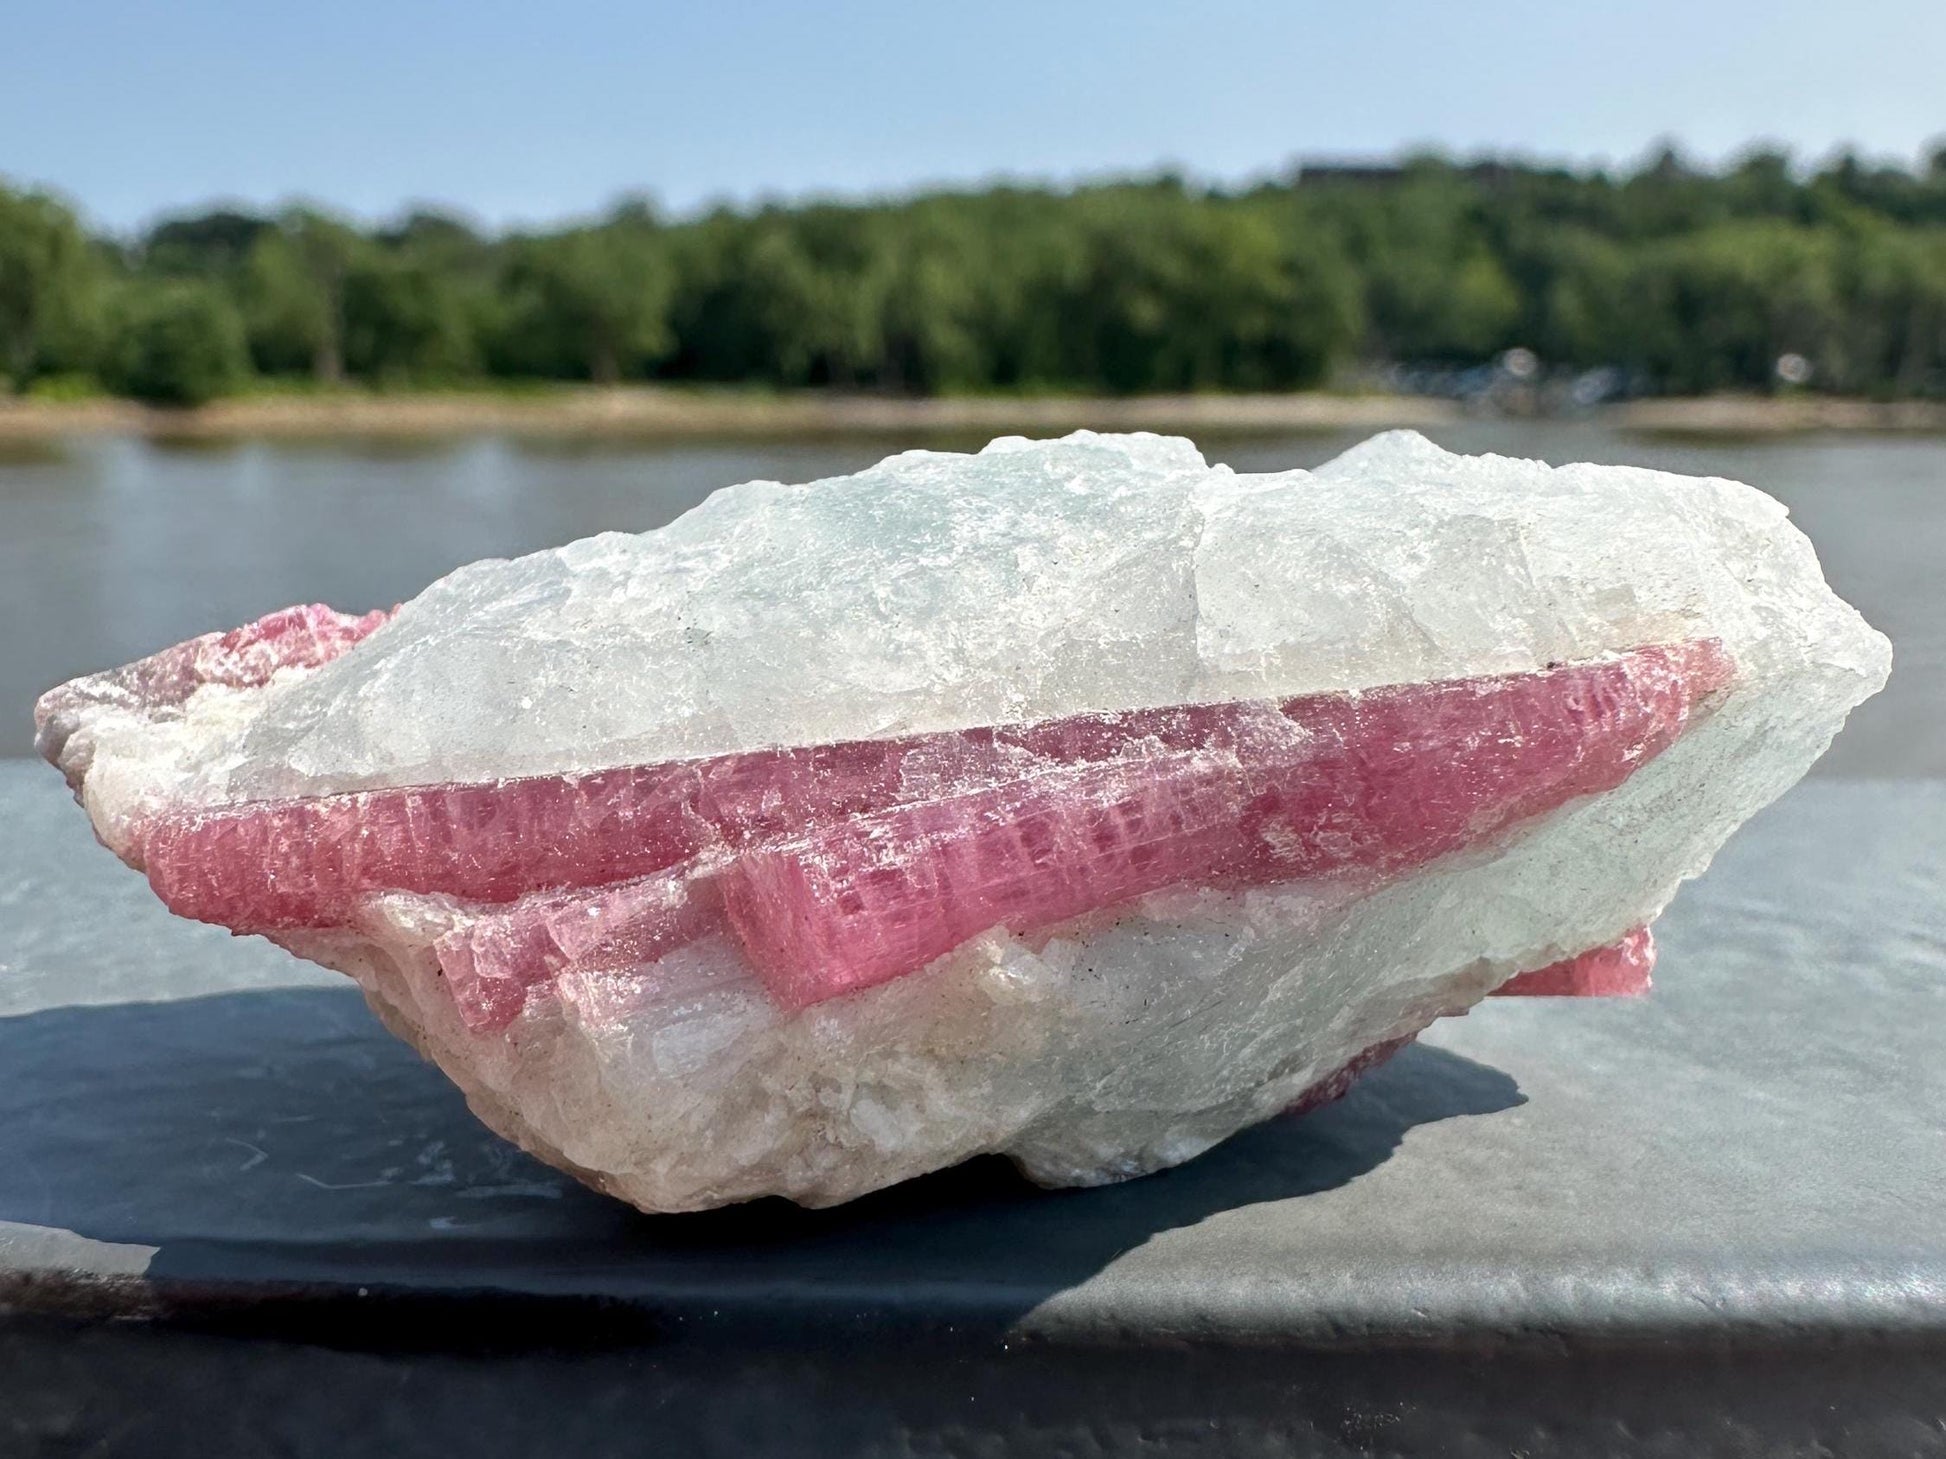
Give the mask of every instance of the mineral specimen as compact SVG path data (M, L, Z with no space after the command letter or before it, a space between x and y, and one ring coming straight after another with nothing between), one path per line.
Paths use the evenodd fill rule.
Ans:
M1889 646L1826 588L1810 547L1774 501L1743 485L1634 470L1454 456L1407 432L1378 437L1312 473L1234 475L1180 440L1081 433L1058 442L997 441L975 456L911 452L847 479L729 488L664 529L463 568L389 615L297 608L50 691L37 710L42 751L66 772L102 837L176 912L263 936L357 978L380 1015L456 1079L483 1120L540 1156L648 1210L694 1209L772 1192L823 1205L989 1150L1049 1184L1100 1183L1184 1161L1252 1121L1328 1098L1427 1024L1491 994L1640 994L1654 956L1647 924L1740 822L1795 781L1888 670Z

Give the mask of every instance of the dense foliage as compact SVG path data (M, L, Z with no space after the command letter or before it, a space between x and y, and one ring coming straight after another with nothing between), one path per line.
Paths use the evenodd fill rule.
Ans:
M424 385L490 379L674 380L844 386L892 391L1289 389L1373 365L1468 366L1520 346L1561 370L1606 367L1641 390L1768 388L1784 355L1817 389L1890 395L1946 394L1946 150L1916 171L1842 161L1807 175L1770 153L1711 174L1667 156L1631 175L1420 159L1394 167L1304 169L1285 182L1220 193L1164 178L1059 192L1012 187L881 202L724 210L674 223L631 201L596 223L489 238L454 218L424 212L372 231L308 208L266 218L227 211L171 219L131 242L90 237L57 199L0 187L0 376L22 391L45 377L88 377L138 398L193 404L262 376Z

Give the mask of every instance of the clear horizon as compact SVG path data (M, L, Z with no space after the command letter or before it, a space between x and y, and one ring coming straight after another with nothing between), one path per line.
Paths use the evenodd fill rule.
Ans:
M1296 157L1378 158L1422 148L1592 166L1628 166L1667 141L1715 166L1753 145L1783 146L1807 164L1843 149L1911 166L1946 134L1936 75L1946 50L1946 7L1920 0L1869 0L1843 12L1801 0L1694 7L1652 0L1619 14L1515 3L1485 17L1423 3L1380 3L1328 16L1263 0L1213 0L1196 8L1083 0L1056 8L1007 0L951 17L855 0L812 14L775 0L700 15L680 7L574 0L541 15L521 6L349 0L328 14L190 0L163 13L130 0L79 0L10 16L0 111L0 178L59 191L95 226L127 233L165 216L229 204L261 210L304 197L371 221L430 204L499 228L586 215L632 193L684 214L718 201L882 195L1007 179L1059 185L1170 168L1226 186L1280 172Z

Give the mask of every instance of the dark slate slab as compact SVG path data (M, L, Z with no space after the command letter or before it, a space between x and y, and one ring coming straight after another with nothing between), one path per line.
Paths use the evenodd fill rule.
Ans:
M0 762L0 1453L883 1453L1946 1453L1946 782L1814 782L1758 818L1663 920L1660 987L1643 1003L1498 1001L1440 1027L1332 1109L1260 1127L1180 1170L1109 1190L1042 1193L986 1161L827 1213L768 1203L708 1215L648 1218L586 1191L487 1135L440 1076L383 1033L348 985L264 945L173 920L98 846L49 770Z

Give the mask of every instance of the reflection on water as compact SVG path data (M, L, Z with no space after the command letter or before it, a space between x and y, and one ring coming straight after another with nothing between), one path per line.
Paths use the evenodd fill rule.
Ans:
M31 699L52 683L299 600L357 609L400 602L449 569L477 557L513 555L603 530L641 531L664 523L719 486L756 477L798 482L857 469L912 441L859 440L735 443L526 442L481 436L457 441L314 441L183 444L100 437L0 456L0 753L27 753ZM1817 546L1833 585L1894 639L1898 661L1889 691L1863 709L1822 768L1851 774L1946 774L1946 572L1946 439L1831 436L1763 442L1691 441L1624 435L1587 423L1478 421L1429 432L1450 448L1567 460L1632 463L1750 481L1782 499ZM1356 441L1357 432L1203 440L1206 455L1245 471L1315 465ZM964 449L978 442L926 440L923 445Z

